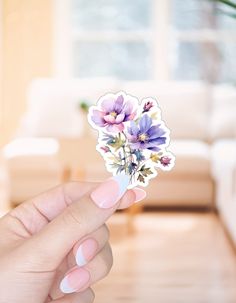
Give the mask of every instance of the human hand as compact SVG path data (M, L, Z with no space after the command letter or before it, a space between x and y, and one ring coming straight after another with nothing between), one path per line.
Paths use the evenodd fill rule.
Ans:
M102 184L71 182L55 188L36 197L22 204L5 215L0 221L0 303L44 303L48 302L57 303L71 303L75 302L88 303L93 302L94 296L90 286L107 275L112 265L112 255L110 246L108 242L108 229L104 223L114 212L118 208L126 208L145 197L145 192L140 189L127 190L127 178L113 177Z

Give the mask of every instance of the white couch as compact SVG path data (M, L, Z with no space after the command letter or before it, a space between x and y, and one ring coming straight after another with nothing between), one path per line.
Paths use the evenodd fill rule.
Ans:
M87 180L102 180L108 176L102 159L95 150L96 140L96 133L89 129L84 115L78 109L78 101L87 101L93 103L103 94L109 91L114 92L123 90L140 98L150 96L155 97L161 106L163 117L171 131L171 144L170 148L176 156L176 167L170 172L161 172L157 178L151 181L148 191L148 196L145 203L149 205L168 206L197 206L212 207L214 198L214 180L211 170L212 163L211 154L212 145L217 139L228 137L235 141L236 135L235 126L235 89L226 86L210 87L202 83L194 82L175 82L165 83L145 82L128 82L122 83L113 79L86 79L82 80L74 79L63 80L51 79L38 79L33 81L29 89L27 111L18 130L18 136L43 137L54 136L60 141L72 140L73 144L67 144L66 156L64 152L64 162L76 171L80 170L80 176ZM74 158L74 163L70 160Z
M217 208L227 228L230 233L236 246L236 140L222 139L214 143L212 150L212 160L213 158L212 173L216 182L216 202Z
M148 83L144 84L135 82L125 84L124 90L139 97L154 96L162 109L162 115L171 131L171 140L170 149L176 156L176 167L170 172L161 172L157 178L153 180L148 188L148 205L173 206L184 206L211 207L213 201L214 187L213 180L210 173L210 145L208 129L210 110L210 100L209 87L202 83L192 82L180 82L156 84L156 83Z
M112 79L86 79L82 80L74 79L69 80L39 79L33 82L29 90L28 109L19 129L19 134L29 136L51 136L56 137L62 142L69 138L74 141L67 150L67 160L64 162L77 172L87 180L102 180L108 176L102 159L95 150L96 136L86 123L86 119L78 109L78 102L83 100L93 103L103 94L109 91L114 92L123 90L140 98L150 96L155 97L161 106L163 117L171 131L172 140L170 148L176 156L176 167L170 172L161 172L157 178L151 181L145 203L149 205L168 206L196 206L212 207L214 199L214 181L211 171L212 160L211 155L212 144L220 135L236 138L231 126L226 127L221 121L221 109L226 113L226 120L231 112L231 121L236 113L231 110L235 92L229 87L213 88L197 82L164 83L146 82L128 82L122 83ZM225 91L228 95L228 101L226 105L219 100L224 97ZM71 157L76 160L72 164Z
M236 228L235 224L236 208L236 88L225 85L211 87L202 83L192 82L168 83L140 82L128 82L122 83L112 79L86 79L82 80L74 79L63 80L49 79L35 79L29 88L27 112L23 118L18 130L18 136L35 137L56 137L60 143L58 154L63 165L70 168L74 177L80 176L83 180L93 180L100 181L109 176L105 169L103 160L95 149L96 143L96 132L92 130L86 121L86 117L78 108L79 101L87 101L92 104L104 93L123 90L140 98L150 96L156 98L162 109L163 117L171 131L171 144L170 149L176 156L176 167L170 172L161 172L156 179L152 180L147 190L148 194L145 204L153 206L184 206L211 207L216 205L235 242L236 240ZM25 182L21 183L23 176L29 175L29 170L20 156L21 165L14 162L14 172L10 182L15 184L11 189L11 196L17 195L17 200L21 197L31 195L30 188ZM29 176L34 179L34 193L41 191L46 186L39 182L40 176L36 172ZM54 181L59 182L60 169L58 163L54 168ZM48 173L47 167L50 162L50 158L40 166L44 169L45 177Z
M212 175L216 183L216 187L215 198L217 209L236 246L236 166L236 89L222 86L223 87L217 87L214 92L214 104L211 119L211 136L214 140L211 150L212 155L211 158L211 165Z
M62 166L58 159L59 144L55 139L49 138L19 138L14 140L4 147L3 151L5 170L7 173L7 180L5 188L5 193L7 193L9 202L13 206L40 193L61 183L62 173Z

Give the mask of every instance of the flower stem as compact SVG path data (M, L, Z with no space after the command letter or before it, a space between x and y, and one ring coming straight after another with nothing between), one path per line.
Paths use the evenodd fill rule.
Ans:
M122 146L124 157L125 171L126 174L128 174L128 170L127 161L125 147L124 145Z

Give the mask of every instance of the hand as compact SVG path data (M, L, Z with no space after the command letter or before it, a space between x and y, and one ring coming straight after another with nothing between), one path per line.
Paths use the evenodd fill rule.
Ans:
M127 190L127 180L125 176L112 178L101 184L72 182L58 187L22 204L10 212L0 220L0 303L44 303L48 302L59 303L71 303L75 302L88 303L93 302L94 296L90 286L108 274L112 265L112 255L110 246L108 242L108 229L104 223L114 212L118 208L125 208L131 205L136 201L144 198L145 192L140 189Z

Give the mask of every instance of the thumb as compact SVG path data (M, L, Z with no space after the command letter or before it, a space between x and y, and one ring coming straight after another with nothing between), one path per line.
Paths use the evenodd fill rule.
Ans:
M22 248L24 250L23 254L31 259L36 257L37 263L40 257L40 263L46 266L45 270L51 270L55 269L69 252L77 241L100 227L115 211L119 205L119 201L126 191L129 183L129 177L125 175L119 175L109 179L102 183L91 192L87 193L78 200L67 207L63 212L50 222L36 234L26 241Z

